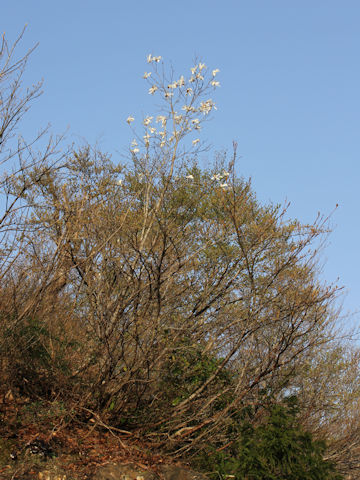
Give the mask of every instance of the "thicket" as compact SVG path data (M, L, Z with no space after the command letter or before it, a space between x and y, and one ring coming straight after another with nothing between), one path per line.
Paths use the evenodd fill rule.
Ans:
M326 448L325 442L313 439L311 433L304 431L297 419L298 408L296 397L288 397L282 405L276 403L268 406L265 416L260 423L254 422L255 412L253 408L244 409L240 418L237 423L237 439L224 451L220 449L208 448L196 459L200 468L212 472L213 478L230 478L259 480L338 479L344 478L336 472L335 463L324 459ZM215 465L218 469L213 471Z
M243 478L297 478L333 478L332 460L343 473L358 472L359 424L356 413L359 402L358 351L339 338L336 302L340 288L319 281L317 244L329 232L327 219L319 217L310 225L286 219L286 207L259 204L249 182L236 175L236 144L231 155L221 153L209 167L201 167L198 159L205 148L199 137L201 127L216 107L211 97L218 86L218 69L211 71L199 61L187 76L166 75L161 58L148 56L150 71L143 74L151 93L164 103L159 115L144 117L129 149L129 159L121 164L89 146L66 150L51 138L43 152L34 152L32 142L13 141L22 115L39 92L40 85L21 94L21 78L29 55L14 60L15 51L4 39L0 57L0 152L3 169L0 186L3 196L1 224L0 351L2 393L13 392L35 401L57 402L67 408L62 421L90 420L142 437L150 446L190 459L212 448L223 475L231 473ZM297 395L299 408L296 414L285 405L290 394ZM306 471L306 476L289 476L289 471ZM242 412L252 410L245 425ZM316 438L325 439L329 445L327 449ZM131 127L135 119L130 115L126 121Z

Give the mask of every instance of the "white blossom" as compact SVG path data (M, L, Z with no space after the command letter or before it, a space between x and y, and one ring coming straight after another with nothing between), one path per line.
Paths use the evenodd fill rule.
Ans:
M137 146L138 145L136 139L133 139L131 143L132 146Z
M223 177L219 174L214 174L211 178L211 180L220 181Z
M214 69L212 72L212 76L215 77L217 73L219 73L220 70L218 69Z
M150 146L149 145L149 141L151 137L150 137L149 133L148 133L143 136L143 137L145 144L146 147Z
M185 80L183 74L178 81L177 83L180 87L185 85Z
M167 118L165 118L167 117L163 115L159 115L156 117L156 121L157 123L161 122L163 127L166 125Z
M197 65L194 67L190 68L192 75L195 75L196 69L197 71L198 66Z
M154 85L151 87L150 88L148 92L150 94L154 94L158 89L159 88L155 85Z
M156 128L152 127L149 127L149 130L151 134L157 133L156 132Z
M192 141L192 144L195 145L199 143L200 141L200 139L196 139Z
M146 126L150 124L153 118L152 116L150 116L146 117L143 121L143 124Z
M154 62L158 63L160 62L162 57L160 56L152 56L150 53L147 57L147 62L150 63Z
M139 149L138 148L134 148L130 150L131 152L135 154L139 152Z
M227 183L222 183L221 185L220 183L220 188L227 189L229 187Z
M199 71L201 71L206 68L206 65L203 63L199 63L198 68L199 66Z
M165 92L164 96L165 98L169 98L173 96L174 95L173 92Z
M188 112L192 112L196 111L195 107L194 107L190 105L184 105L182 108L182 110L184 110Z
M201 128L200 124L200 120L197 118L196 118L192 120L192 124L194 129L196 130L200 130Z
M129 125L135 120L134 117L130 116L128 116L127 120L126 120Z
M215 87L219 87L220 86L220 82L218 81L211 81L211 85Z
M193 94L193 89L189 87L186 89L186 95L190 95L189 96Z
M216 109L214 102L210 99L203 102L201 102L199 109L202 112L206 115L206 114L210 113L210 112L213 108Z
M147 79L151 76L151 72L144 72L143 78L146 79Z
M190 174L184 177L191 180L195 179L194 178L194 176Z

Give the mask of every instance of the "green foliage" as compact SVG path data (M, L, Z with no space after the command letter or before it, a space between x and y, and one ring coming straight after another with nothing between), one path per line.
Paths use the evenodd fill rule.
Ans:
M241 480L336 480L343 478L336 472L334 464L324 459L324 455L326 448L325 442L313 439L311 433L303 430L296 418L298 407L294 398L289 398L284 405L275 404L269 408L267 417L258 425L254 425L252 415L248 416L238 427L238 439L226 450L206 452L197 459L197 466L214 472L214 479L218 474L222 478L234 478Z
M77 342L68 340L66 334L56 334L51 331L47 322L35 317L30 317L20 322L8 321L9 325L4 336L3 350L11 352L12 362L8 365L11 384L21 391L30 394L43 395L47 396L53 392L60 388L60 378L70 375L70 363L67 357L70 350L73 351L79 348Z
M223 359L203 353L201 345L192 342L185 338L180 342L171 350L167 361L164 366L160 389L166 394L168 402L171 406L175 406L192 394L194 390L208 380L215 372L222 360ZM231 378L230 371L222 370L213 382L217 385L212 384L212 388L219 388L226 383L230 384Z

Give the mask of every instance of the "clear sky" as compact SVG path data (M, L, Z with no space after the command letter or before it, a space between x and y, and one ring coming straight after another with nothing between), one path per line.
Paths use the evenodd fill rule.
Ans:
M261 201L279 203L290 201L289 215L305 222L313 221L319 211L327 216L339 204L330 221L334 229L323 257L325 263L323 277L330 282L337 281L346 287L345 311L360 310L360 253L359 249L360 111L360 2L356 0L185 0L181 1L65 0L58 2L46 0L13 0L1 2L0 28L13 41L27 23L28 27L21 48L25 49L39 42L26 74L26 80L32 83L44 77L44 93L24 120L22 131L26 138L50 121L54 133L61 133L69 126L69 142L84 139L115 155L127 147L131 137L125 121L130 112L150 113L150 103L142 76L146 66L146 54L162 55L180 74L189 69L196 55L212 68L219 67L221 86L216 96L218 112L202 132L202 139L209 139L215 150L230 149L233 140L237 141L241 157L237 167L239 174L252 178L254 188Z

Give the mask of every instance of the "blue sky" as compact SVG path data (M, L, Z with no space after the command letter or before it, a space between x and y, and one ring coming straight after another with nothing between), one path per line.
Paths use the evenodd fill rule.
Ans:
M150 113L152 106L141 75L146 68L145 57L149 52L171 61L178 73L187 72L196 55L212 68L219 67L221 86L216 96L218 112L202 132L202 138L210 140L214 150L230 149L233 140L237 140L240 159L237 168L239 174L252 178L254 188L261 201L279 203L290 201L289 215L305 222L312 222L319 211L327 216L339 204L331 219L334 230L324 254L323 278L330 282L339 280L347 292L344 302L344 311L360 310L359 248L360 228L359 216L360 144L360 62L360 2L353 0L247 0L206 0L174 2L164 1L78 0L55 2L40 0L15 0L2 3L0 26L11 42L28 23L21 49L25 50L39 41L26 73L25 80L32 83L44 77L44 94L32 108L22 125L22 132L27 138L49 122L54 133L64 132L69 126L69 142L85 139L117 157L127 146L131 137L125 121L130 112Z

